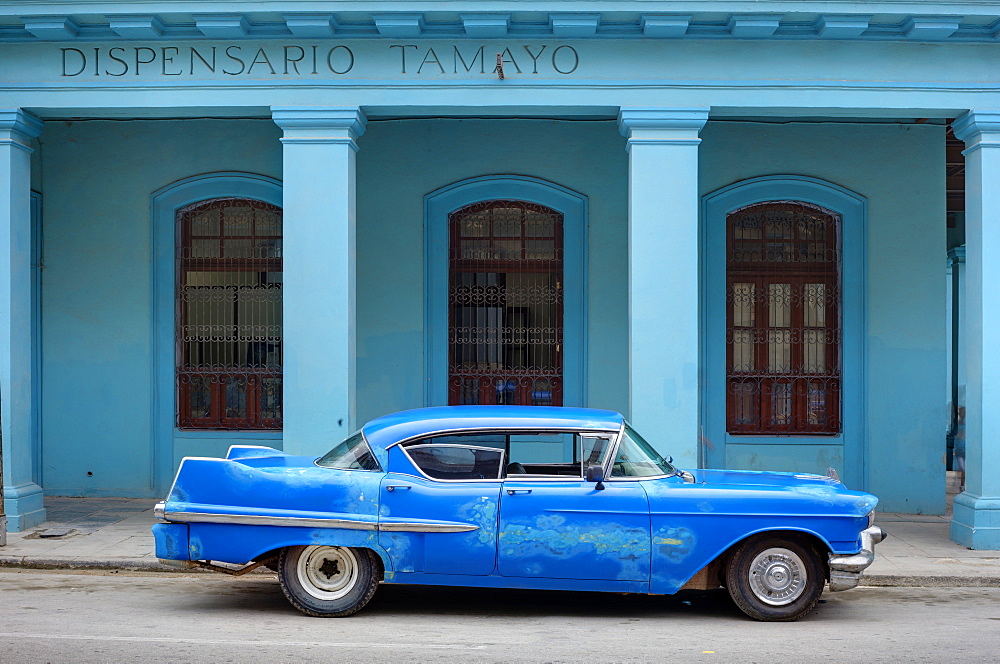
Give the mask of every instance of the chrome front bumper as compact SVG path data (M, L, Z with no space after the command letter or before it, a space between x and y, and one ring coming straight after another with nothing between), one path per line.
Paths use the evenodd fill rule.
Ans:
M871 526L860 533L862 546L859 553L848 555L839 555L831 554L828 561L830 573L829 586L830 591L841 591L851 589L857 586L864 570L868 568L874 561L874 553L875 545L884 540L888 534L879 527Z

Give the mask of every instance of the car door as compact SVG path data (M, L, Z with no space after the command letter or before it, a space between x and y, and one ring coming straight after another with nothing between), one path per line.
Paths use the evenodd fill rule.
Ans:
M562 432L511 435L507 470L500 499L500 529L498 545L498 571L502 576L517 577L634 581L648 582L650 567L650 525L648 501L641 485L636 482L606 482L601 485L584 480L584 467L605 464L613 436Z
M379 542L392 558L395 571L458 575L489 575L496 570L496 539L500 486L500 470L504 452L485 441L468 436L436 436L389 449L389 471L383 479L380 488Z

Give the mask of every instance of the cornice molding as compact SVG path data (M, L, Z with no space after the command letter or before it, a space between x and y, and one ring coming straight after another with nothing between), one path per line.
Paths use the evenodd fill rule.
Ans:
M698 134L708 121L709 108L622 107L618 115L618 124L620 133L627 138L626 150L630 152L634 146L641 145L665 147L670 146L698 146L701 141Z
M284 131L284 136L280 139L283 144L346 144L357 152L358 148L356 141L365 132L367 120L363 112L358 107L272 107L272 120Z
M618 115L618 123L621 134L627 137L636 130L658 129L677 130L690 130L696 136L708 121L709 113L709 108L627 107L622 107Z
M6 144L10 144L30 150L29 141L40 135L44 125L43 121L21 109L0 109L0 138Z
M442 2L407 12L408 2L361 2L338 6L338 12L301 10L324 5L291 1L263 3L252 11L233 13L230 5L209 2L171 3L35 3L45 14L34 12L29 4L7 2L8 19L0 25L0 42L61 42L139 40L270 39L370 38L403 39L696 39L795 40L843 40L957 43L995 43L1000 40L1000 9L995 2L958 5L947 3L904 2L895 13L892 3L809 3L809 10L778 3L714 2L712 11L700 3L656 2L530 3L532 11L523 3ZM586 6L589 11L567 11L560 8ZM210 11L217 6L229 6L231 11ZM65 13L51 13L60 7Z
M983 148L1000 148L1000 110L994 110L986 111L974 110L966 113L957 119L952 126L955 137L964 142L966 147L962 154L968 154L973 151Z

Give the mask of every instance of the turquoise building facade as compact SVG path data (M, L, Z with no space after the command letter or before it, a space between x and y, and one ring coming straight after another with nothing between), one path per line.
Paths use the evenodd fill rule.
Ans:
M1000 6L957 3L697 2L255 2L234 13L232 3L5 2L0 14L0 311L0 384L5 508L12 531L43 522L45 495L158 497L165 493L181 456L219 456L233 443L257 443L318 455L372 417L403 409L473 400L496 403L513 397L617 410L679 465L838 473L848 486L877 494L885 511L940 514L945 510L946 441L958 431L949 380L961 380L965 489L955 500L952 538L973 548L1000 548L1000 365L988 339L1000 336L1000 301L989 287L1000 251ZM228 231L206 231L205 211L234 204L256 220L236 283L207 244L229 247ZM504 334L524 337L518 381L546 354L558 375L539 373L525 390L501 377L462 379L458 357L477 352L476 372L522 350ZM549 262L515 272L498 216L515 209L525 218L518 246ZM964 204L953 206L946 164L948 140L964 148ZM528 292L544 283L558 304L555 324L530 300L512 305L515 281ZM470 304L455 293L498 293L497 273L507 280L506 304ZM964 244L963 283L945 277L949 258ZM229 389L242 390L245 409L235 416ZM486 212L495 216L491 231L472 230ZM224 290L235 304L222 315L216 296ZM206 352L226 347L228 360L208 361ZM782 240L777 219L796 219Z

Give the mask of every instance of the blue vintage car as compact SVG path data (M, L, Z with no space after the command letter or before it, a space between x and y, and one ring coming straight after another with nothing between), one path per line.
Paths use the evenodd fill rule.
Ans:
M847 489L834 477L781 473L678 469L660 455L616 412L575 408L500 406L456 406L413 410L377 418L319 458L294 456L266 447L232 446L226 458L184 458L167 499L157 505L156 554L164 562L240 574L264 564L277 571L283 591L294 606L313 616L346 616L359 611L372 597L380 582L393 583L671 594L681 590L725 586L740 610L758 620L794 620L813 608L828 582L832 592L855 587L885 533L872 523L876 497Z

